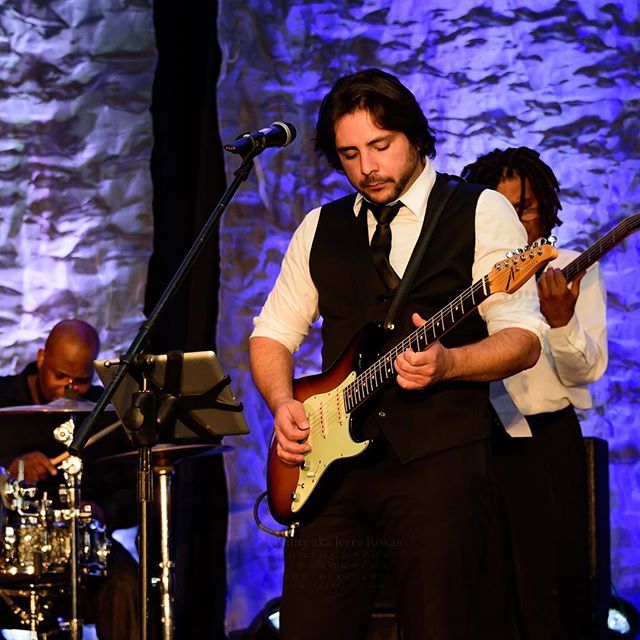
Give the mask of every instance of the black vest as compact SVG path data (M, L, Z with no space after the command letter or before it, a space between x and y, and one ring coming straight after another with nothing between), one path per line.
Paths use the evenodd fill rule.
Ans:
M368 239L366 214L363 209L357 217L353 213L355 193L323 206L310 253L310 272L319 294L319 308L322 318L323 370L332 364L357 332L368 322L384 320L392 299L374 268ZM489 437L488 384L449 381L418 391L404 391L393 382L356 413L363 437L370 437L381 429L398 456L403 462ZM398 315L395 330L376 350L382 355L413 331L411 312L418 312L426 320L472 284L471 272L475 245L475 208L482 187L461 183L453 194L439 220L403 307ZM444 346L453 347L477 341L487 336L486 325L475 311L441 339Z

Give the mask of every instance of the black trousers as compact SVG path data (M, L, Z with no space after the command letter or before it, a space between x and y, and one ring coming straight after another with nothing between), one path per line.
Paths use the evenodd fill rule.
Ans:
M529 640L587 640L593 637L593 626L589 609L587 500L587 478L585 454L581 430L573 407L559 411L526 417L534 437L510 439L505 433L496 432L493 455L500 514L491 533L491 560L495 568L493 579L503 581L498 593L504 592L504 580L511 582L515 592L514 604L520 637Z
M405 640L463 640L496 637L482 632L480 610L484 590L482 582L492 498L488 442L479 442L401 464L384 440L375 442L359 457L328 470L322 487L324 497L313 518L285 545L285 568L281 615L281 637L285 640L355 640L365 637L376 591L387 563L396 593L398 616Z

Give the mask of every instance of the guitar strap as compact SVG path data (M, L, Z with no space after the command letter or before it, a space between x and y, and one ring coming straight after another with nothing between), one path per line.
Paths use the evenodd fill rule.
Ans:
M437 173L435 183L429 198L421 231L403 276L397 288L389 310L383 325L384 329L389 332L393 331L398 313L412 284L436 225L447 203L456 187L463 180L457 178Z

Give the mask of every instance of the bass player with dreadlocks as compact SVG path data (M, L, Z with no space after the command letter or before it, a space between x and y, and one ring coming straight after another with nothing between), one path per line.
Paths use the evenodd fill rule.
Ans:
M496 458L496 479L503 506L503 516L512 557L510 570L516 585L515 610L522 637L547 640L554 638L583 640L595 637L589 601L587 505L587 477L583 439L575 409L588 409L593 405L588 385L603 375L607 365L606 303L604 283L597 263L568 284L561 270L580 254L574 251L559 248L559 256L537 281L541 309L550 327L544 342L543 353L535 367L506 379L503 384L528 425L532 438L512 438L502 432ZM513 204L527 233L529 243L549 235L554 227L560 226L559 184L552 170L532 148L521 147L494 150L464 168L463 175L468 181L496 189Z

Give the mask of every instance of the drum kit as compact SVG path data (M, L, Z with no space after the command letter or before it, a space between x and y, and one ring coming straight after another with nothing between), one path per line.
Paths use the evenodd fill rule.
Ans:
M84 584L106 578L110 545L105 526L90 505L81 503L80 492L83 464L81 459L65 451L49 460L59 471L60 480L54 496L24 480L24 461L19 462L17 477L13 477L0 466L0 596L14 615L12 628L27 628L32 639L66 636L74 640L82 637L82 622L79 609L79 591ZM181 458L221 451L230 448L201 443L192 444L158 444L151 448L155 475L159 481L160 539L160 575L155 582L159 585L164 638L171 638L173 624L172 563L170 553L169 506L173 467ZM23 418L37 414L48 415L52 422L64 420L53 429L53 436L58 443L68 446L73 436L75 414L91 412L94 404L82 400L62 399L49 404L6 408L0 409L0 417L15 418L23 413ZM131 450L99 458L94 462L136 462L136 451ZM96 433L87 443L87 448L122 425L117 420ZM68 613L66 618L59 616L66 606Z

